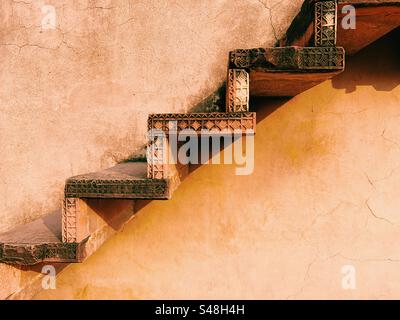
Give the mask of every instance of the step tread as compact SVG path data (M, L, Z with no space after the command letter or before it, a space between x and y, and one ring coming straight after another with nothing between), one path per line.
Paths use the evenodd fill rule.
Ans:
M114 167L99 171L75 176L66 180L65 187L65 198L108 198L131 199L168 199L170 196L170 191L171 183L170 179L147 179L147 162L130 162L116 165Z
M81 263L99 249L104 242L112 236L134 217L133 201L129 200L113 200L113 205L107 204L103 206L105 200L93 199L89 199L89 205L99 212L105 221L104 223L94 230L83 241L67 243L61 240L62 227L61 222L61 212L52 213L29 223L19 226L7 232L0 234L0 262L14 265L27 266L33 266L42 263Z
M126 180L131 181L142 180L147 179L146 173L147 167L147 162L128 162L116 165L113 167L98 171L79 175L71 177L66 181L81 181L104 180L110 181L119 180L124 181Z
M80 244L74 243L63 243L61 240L61 225L60 220L61 214L57 212L45 216L15 228L7 232L0 234L0 262L19 265L33 265L44 262L59 262L66 263L79 261L79 256Z
M302 47L291 46L287 47L258 48L252 49L238 49L230 52L229 59L229 67L232 69L245 69L249 72L250 86L250 94L253 96L294 96L322 82L331 78L344 71L345 59L345 53L343 48L339 47Z
M51 214L28 223L19 226L7 232L0 234L0 243L19 244L28 244L30 245L48 243L57 243L61 242L61 229L60 222L61 216L58 212L58 214Z

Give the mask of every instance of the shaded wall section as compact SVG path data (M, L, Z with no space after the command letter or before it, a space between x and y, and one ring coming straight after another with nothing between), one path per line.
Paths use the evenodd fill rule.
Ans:
M70 266L59 275L56 290L42 291L36 299L71 298L175 299L220 298L260 299L271 298L287 299L306 298L400 298L400 249L398 245L400 230L400 59L399 45L400 35L397 31L348 60L346 72L290 100L255 99L252 104L257 110L259 120L255 142L255 172L248 176L235 176L234 166L203 166L194 171L182 184L170 202L155 201L137 204L139 211L136 218L83 264ZM344 290L342 268L347 265L355 268L356 290Z
M2 162L0 168L0 232L11 229L16 225L59 209L65 179L70 176L106 168L143 151L147 117L150 112L185 112L197 105L219 88L225 80L228 50L272 45L287 27L299 8L301 0L269 1L245 0L71 0L1 0L0 6L0 151ZM53 6L55 15L55 28L47 28L53 24L48 18L52 11L47 6Z

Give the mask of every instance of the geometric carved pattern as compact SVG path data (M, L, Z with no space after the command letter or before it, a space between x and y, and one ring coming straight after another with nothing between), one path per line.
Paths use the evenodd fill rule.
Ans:
M176 114L150 114L148 122L148 130L160 130L167 136L170 132L177 133L184 130L192 130L186 132L189 134L191 133L196 134L214 134L218 135L222 133L237 133L238 130L245 132L247 130L253 130L255 133L256 115L254 112L235 112L231 113L198 113Z
M226 110L228 112L247 112L249 109L249 75L247 71L243 69L228 69L227 89Z
M108 179L87 179L71 178L67 180L65 187L65 197L86 198L103 198L126 199L165 199L168 195L168 182L162 180L158 181L154 181L147 179L140 179L124 180L114 179L116 180Z
M42 244L34 244L30 245L16 244L0 244L0 261L2 262L20 265L32 265L43 262L79 262L78 251L78 243L44 243Z
M66 198L63 200L62 213L62 241L65 243L75 243L77 239L77 217L79 209L79 199L73 198Z
M315 70L322 71L341 70L344 68L345 54L343 47L278 47L250 49L241 49L230 52L230 68L245 68L250 72L254 70L258 71L271 72L289 71L293 72L305 70ZM241 59L235 59L238 54Z
M322 2L317 2L315 5L315 34L314 45L318 47L328 47L336 45L337 17L337 6L336 1L324 1Z
M66 260L75 261L78 259L77 252L78 245L77 243L73 243L65 244L66 243L58 244L51 244L51 243L43 246L43 260L47 260L48 261L52 259L59 260L57 259L61 258L65 261Z
M265 51L265 49L261 48L257 48L255 49L237 49L229 53L229 63L232 67L233 68L247 68L251 67L251 65L255 63L260 56L262 56Z
M345 53L342 47L307 47L300 51L299 68L302 69L314 69L312 70L322 69L326 70L333 69L343 69L345 61Z
M148 173L147 177L150 179L165 179L169 178L166 175L167 171L166 169L168 152L167 141L166 135L162 131L156 130L159 134L154 134L154 130L153 130L150 138L150 142L147 149L147 157L148 165L147 167Z

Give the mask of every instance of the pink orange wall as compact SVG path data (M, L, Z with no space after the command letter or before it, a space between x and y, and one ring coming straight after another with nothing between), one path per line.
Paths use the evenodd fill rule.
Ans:
M301 5L302 0L267 1L263 0L29 0L21 1L1 0L0 5L0 194L0 232L11 230L16 226L60 209L65 179L71 176L103 169L144 152L148 114L156 112L185 112L200 104L220 87L225 80L228 52L233 49L273 45L286 29ZM0 264L0 300L19 290L32 281L31 273L22 273L17 269ZM49 20L49 5L54 9L54 21Z

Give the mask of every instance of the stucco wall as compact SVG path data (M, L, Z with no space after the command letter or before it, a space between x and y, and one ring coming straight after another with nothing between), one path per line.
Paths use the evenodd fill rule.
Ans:
M301 0L272 1L242 0L102 0L27 0L23 1L1 0L0 6L0 152L2 161L0 167L0 232L8 230L21 223L59 209L65 179L70 176L109 167L138 153L144 144L147 115L152 112L184 112L199 104L222 84L225 78L228 51L233 49L271 45L286 28L300 7ZM43 29L42 22L46 23L49 12L44 5L54 5L56 17L55 29Z
M348 60L345 73L291 99L261 99L253 102L259 120L255 144L255 172L249 176L235 176L234 166L202 166L192 173L180 187L171 201L152 201L141 209L136 218L83 264L70 266L58 276L57 289L43 291L35 298L139 298L258 298L400 298L400 249L398 244L400 228L400 126L400 50L397 44L400 36L398 31ZM355 268L356 290L343 290L341 268L348 264Z

